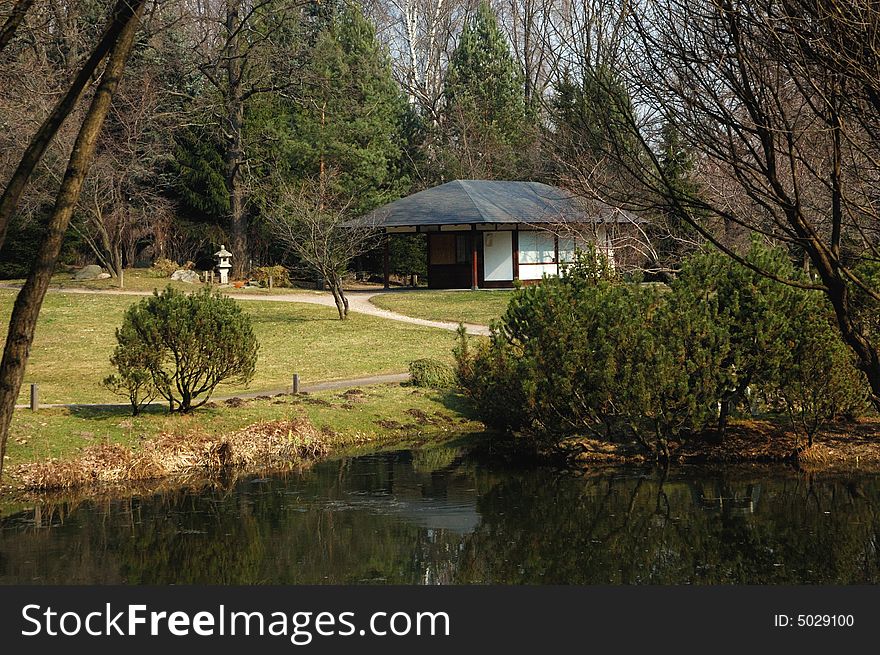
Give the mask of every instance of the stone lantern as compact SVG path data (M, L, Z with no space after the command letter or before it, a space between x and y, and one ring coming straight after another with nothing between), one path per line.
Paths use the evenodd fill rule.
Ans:
M217 267L219 274L221 284L228 284L229 271L232 267L230 261L232 254L225 249L225 245L221 245L220 250L213 255L217 261Z

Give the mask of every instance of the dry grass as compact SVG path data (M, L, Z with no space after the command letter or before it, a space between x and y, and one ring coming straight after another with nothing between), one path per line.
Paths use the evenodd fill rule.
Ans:
M123 291L146 291L161 290L170 285L181 291L193 291L205 285L170 280L170 274L166 275L156 269L126 269L124 273L124 282ZM111 279L79 280L74 279L75 269L58 270L52 277L50 285L54 289L78 289L108 291L119 291L118 281ZM322 293L314 289L314 283L307 283L305 287L298 285L287 287L262 288L252 287L237 289L231 286L222 288L224 292L233 295L239 294L276 295L310 293ZM2 280L3 284L24 284L24 279Z
M854 422L840 422L829 426L816 437L812 446L807 448L803 438L793 432L785 423L766 420L737 420L732 423L723 439L711 433L693 438L683 444L671 444L673 461L682 464L723 464L788 463L810 471L825 471L863 469L880 470L880 419L868 417ZM650 459L639 445L633 442L613 443L585 438L564 441L552 453L561 455L570 461L586 466L603 464L622 465L642 463Z
M326 456L331 450L324 436L306 419L289 420L257 423L227 435L214 436L194 431L179 434L163 433L145 443L140 450L134 451L118 444L105 444L87 447L78 456L68 459L53 459L20 465L10 472L20 489L31 491L70 489L90 485L122 484L192 474L214 474L231 469L242 471L284 469Z

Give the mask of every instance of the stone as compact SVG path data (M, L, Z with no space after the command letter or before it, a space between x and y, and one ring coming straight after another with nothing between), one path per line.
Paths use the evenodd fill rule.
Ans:
M179 269L170 275L172 280L184 282L192 284L197 284L201 281L198 273L195 270Z
M89 280L98 279L103 271L101 267L97 265L88 265L75 272L74 277L75 280Z
M109 279L112 277L111 274L102 272L95 278L98 279Z

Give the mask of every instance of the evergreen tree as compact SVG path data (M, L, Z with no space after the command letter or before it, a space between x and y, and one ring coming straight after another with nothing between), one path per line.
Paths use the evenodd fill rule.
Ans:
M180 129L176 138L175 158L172 162L172 173L174 181L174 189L186 214L197 216L218 224L222 222L229 209L229 199L224 182L222 146L213 137L209 131L198 127Z
M353 213L362 213L398 197L408 189L408 181L401 173L402 146L401 123L405 110L405 100L393 79L389 55L377 39L374 28L356 5L346 4L333 13L319 13L312 26L319 28L303 67L303 91L293 115L295 143L291 146L294 168L302 179L317 177L329 180L335 188L328 190L335 195L355 198L351 209Z
M564 71L562 78L556 85L556 92L551 104L552 121L553 125L551 139L556 160L563 165L570 160L586 160L592 163L604 162L607 167L610 153L634 153L638 150L628 130L628 122L633 110L629 94L617 75L607 67L586 70L580 80L573 77L569 71Z
M464 28L457 47L451 57L444 88L445 106L441 139L441 176L447 179L458 177L489 178L516 178L530 177L529 156L534 139L525 102L521 77L504 35L490 6L484 0Z
M680 131L674 123L667 121L662 126L660 136L658 164L660 177L671 191L666 198L677 198L678 202L664 201L660 207L659 215L652 225L652 235L659 261L655 263L664 269L678 269L682 258L694 249L694 245L700 240L698 235L687 219L687 214L699 214L699 209L694 207L693 199L698 197L698 187L693 178L694 166L693 156L687 147Z

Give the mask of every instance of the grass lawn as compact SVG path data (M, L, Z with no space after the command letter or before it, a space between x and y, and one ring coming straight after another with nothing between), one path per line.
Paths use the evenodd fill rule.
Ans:
M405 315L423 319L487 325L493 320L500 318L504 312L513 293L513 290L480 290L476 291L411 291L387 294L375 297L371 301L378 307Z
M229 433L260 421L284 420L306 415L316 427L331 430L336 449L385 440L420 440L482 430L484 426L468 417L468 410L462 399L454 393L430 390L398 384L364 386L356 390L337 390L305 395L213 403L186 415L168 414L162 407L152 406L135 418L124 408L101 409L91 408L48 408L34 412L19 410L14 415L9 438L7 464L12 468L19 464L51 458L63 458L73 456L86 446L104 443L117 443L136 449L141 442L162 432L183 433L194 431L215 435Z
M192 291L200 286L183 282L173 281L169 278L160 276L151 269L127 269L124 274L124 291L152 291L156 289L162 290L169 285L179 290L186 291ZM57 272L53 275L50 288L59 289L121 290L117 283L114 279L77 280L73 279L73 274L68 272ZM275 295L313 293L322 293L313 288L309 289L290 287L276 287L272 289L251 287L239 289L230 286L223 288L223 292L232 295L240 294L257 295ZM23 284L24 279L17 280L3 280L7 284Z
M254 391L283 388L289 384L293 372L299 373L302 384L328 380L407 371L409 361L425 356L450 360L455 335L448 331L401 323L353 313L347 321L338 321L335 308L304 304L248 300L241 305L251 316L260 345L256 375L249 388ZM26 402L29 382L40 384L40 401L46 403L126 402L102 387L100 381L111 372L109 357L115 345L115 328L121 324L123 310L140 299L132 296L73 294L49 292L43 305L20 399L21 404ZM0 321L7 326L16 291L0 289ZM241 393L242 388L219 386L217 394Z

